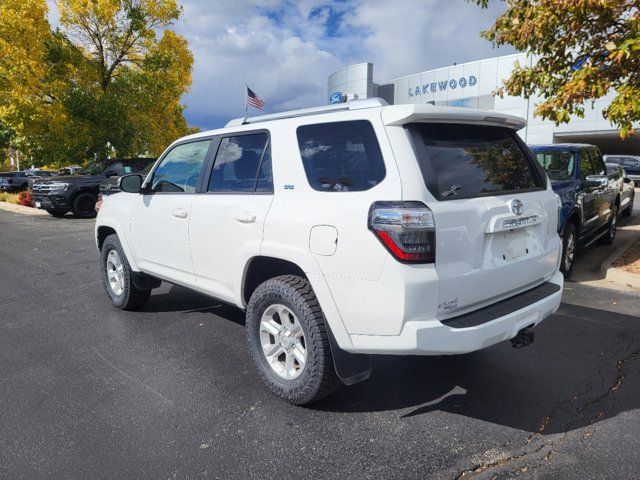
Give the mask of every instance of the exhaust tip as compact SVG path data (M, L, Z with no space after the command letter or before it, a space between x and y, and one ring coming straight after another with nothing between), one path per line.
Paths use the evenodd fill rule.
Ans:
M525 327L518 332L515 337L511 339L511 343L513 348L522 348L528 346L534 342L534 333L530 327Z

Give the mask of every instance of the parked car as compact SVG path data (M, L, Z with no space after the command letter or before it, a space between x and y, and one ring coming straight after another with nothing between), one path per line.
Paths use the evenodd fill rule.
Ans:
M58 172L58 175L64 175L68 176L71 175L75 175L78 171L82 170L82 166L73 165L75 166L69 166L60 168Z
M592 145L580 144L555 144L551 145L529 145L538 161L546 171L555 192L559 195L561 204L558 231L563 243L561 270L567 278L573 267L577 248L591 244L598 240L606 244L613 243L617 229L617 214L620 207L620 193L611 182L606 170L602 156L598 148Z
M331 393L341 381L350 384L366 379L370 373L369 354L424 355L459 354L479 350L510 338L517 348L533 341L533 328L559 307L564 279L558 269L562 249L557 231L558 204L545 174L515 131L525 126L522 119L493 112L422 105L388 105L378 98L234 121L224 128L189 136L172 143L148 175L125 175L120 181L121 193L105 196L96 221L96 244L101 253L102 281L115 307L128 310L143 306L162 279L190 288L246 309L246 327L249 350L261 378L277 395L294 404L306 404Z
M114 176L112 177L108 177L100 184L99 188L98 199L95 208L97 212L100 209L102 204L103 196L110 195L121 191L119 182L121 177ZM150 171L153 166L153 163L149 163L140 173L146 177L146 176Z
M627 177L626 171L619 164L611 163L606 163L607 171L612 182L614 182L614 188L620 192L620 207L619 211L623 216L628 217L632 215L635 192L635 185L633 181Z
M640 184L640 156L626 155L605 155L604 158L606 163L612 163L620 165L625 169L627 176L637 184Z
M4 172L0 173L0 190L4 191L13 192L18 192L27 189L28 185L29 171L16 171L12 172Z
M58 175L56 174L58 173L44 170L38 170L34 169L29 171L28 179L27 180L29 189L33 188L33 184L43 179L50 178Z
M45 180L35 183L32 190L34 203L37 208L44 209L54 217L63 217L70 209L76 217L85 218L94 217L96 213L95 208L100 184L105 178L139 172L156 159L150 158L135 158L131 159L109 159L93 163L88 168L81 170L75 175L66 176L62 175L49 180Z

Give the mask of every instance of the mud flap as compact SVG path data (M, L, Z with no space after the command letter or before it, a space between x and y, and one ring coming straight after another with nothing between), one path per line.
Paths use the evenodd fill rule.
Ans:
M368 379L371 373L371 363L370 356L366 354L355 354L347 352L340 348L328 324L326 324L335 369L338 376L343 383L348 386L353 385Z

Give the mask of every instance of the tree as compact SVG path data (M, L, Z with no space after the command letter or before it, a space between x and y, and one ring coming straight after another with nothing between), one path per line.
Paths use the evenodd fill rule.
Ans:
M524 96L540 95L543 99L536 107L535 114L558 123L568 122L571 115L584 116L585 105L615 89L616 96L603 112L604 116L620 129L620 135L624 138L634 133L633 123L640 121L640 17L638 0L502 0L507 2L507 9L482 36L497 46L509 44L521 51L534 55L537 61L530 65L517 65L511 75L497 93ZM485 8L490 0L469 0Z
M181 10L174 0L58 0L62 29L53 32L46 19L46 0L1 0L0 5L0 120L12 129L24 141L20 148L27 151L36 163L68 163L107 155L130 156L145 154L157 155L173 140L189 131L183 115L184 107L179 101L191 84L192 55L185 39L167 28L179 17Z

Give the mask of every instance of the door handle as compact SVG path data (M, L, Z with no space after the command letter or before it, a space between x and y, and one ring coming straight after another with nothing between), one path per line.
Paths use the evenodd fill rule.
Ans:
M172 215L177 218L183 219L188 217L188 210L183 208L177 208L172 211Z
M256 220L256 215L253 214L248 212L243 212L236 214L235 219L238 222L247 224L254 223Z

